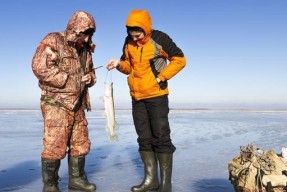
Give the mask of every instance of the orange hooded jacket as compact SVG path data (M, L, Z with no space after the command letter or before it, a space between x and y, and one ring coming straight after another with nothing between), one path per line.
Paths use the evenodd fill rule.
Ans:
M183 53L180 48L178 48L171 38L166 34L160 31L152 29L152 21L149 13L145 10L133 10L129 15L126 24L127 27L139 27L145 31L145 38L139 41L135 42L128 36L127 37L123 49L123 53L121 57L120 64L117 68L120 72L128 75L128 83L130 90L130 95L136 100L151 98L169 94L167 83L167 81L177 74L186 64L186 60ZM159 84L156 79L157 77L162 80ZM169 65L167 62L168 59Z

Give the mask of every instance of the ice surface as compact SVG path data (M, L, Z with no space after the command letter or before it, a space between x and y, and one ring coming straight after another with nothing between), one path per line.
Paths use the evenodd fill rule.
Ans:
M239 146L252 143L264 149L274 149L278 154L282 146L286 147L287 117L287 111L223 111L201 110L170 110L170 123L172 140L177 149L174 155L173 181L173 192L232 192L233 188L228 179L227 163L234 157L239 154ZM92 149L87 157L86 170L89 180L97 184L97 192L129 192L131 186L138 184L142 181L143 169L138 150L135 131L130 110L116 110L116 118L120 126L118 131L119 141L110 143L105 128L105 117L102 110L95 110L87 114L92 144ZM40 154L42 149L43 122L40 110L0 110L0 191L17 191L22 192L41 191L42 187L41 174ZM62 160L59 174L61 178L60 185L61 191L68 191L67 186L68 181L67 160Z

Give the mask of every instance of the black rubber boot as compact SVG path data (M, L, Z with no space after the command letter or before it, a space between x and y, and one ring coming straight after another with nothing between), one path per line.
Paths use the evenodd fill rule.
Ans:
M159 185L157 169L158 169L156 157L154 152L150 151L140 151L140 153L142 160L144 164L144 170L145 174L144 179L141 184L137 186L133 186L131 189L132 192L143 192L152 191L158 189Z
M58 183L59 178L58 173L60 166L60 160L55 160L41 158L42 166L42 176L44 185L42 191L45 192L59 192Z
M68 157L69 171L69 185L68 183L69 189L73 189L85 191L89 192L97 190L96 189L96 185L92 183L89 183L84 170L85 164L85 157L83 156L79 156L81 157Z
M171 181L172 173L173 155L174 154L171 154L157 153L157 157L159 161L160 173L161 177L161 181L160 186L158 192L172 192L172 186Z

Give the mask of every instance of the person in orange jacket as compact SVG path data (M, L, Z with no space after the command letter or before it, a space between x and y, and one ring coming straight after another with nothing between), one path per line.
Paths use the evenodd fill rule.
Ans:
M176 149L171 140L170 133L171 132L168 119L169 107L168 95L169 93L167 80L169 80L185 67L186 63L185 57L182 51L166 33L152 29L152 20L147 10L132 10L129 15L126 22L127 34L123 49L123 53L120 59L111 59L106 66L108 70L115 68L128 76L128 83L130 90L130 94L132 98L132 112L135 128L138 135L139 152L141 156L144 165L145 175L144 179L140 185L134 186L130 190L134 192L143 192L156 189L160 192L172 192L172 187L171 182L173 158L173 154ZM159 162L161 182L158 181L157 168L158 170L157 160Z

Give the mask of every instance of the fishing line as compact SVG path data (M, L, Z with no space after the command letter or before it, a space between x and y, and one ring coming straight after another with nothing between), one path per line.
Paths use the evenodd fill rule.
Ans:
M110 71L110 82L112 82L112 71L107 70L105 80L105 84L107 81L108 74Z

